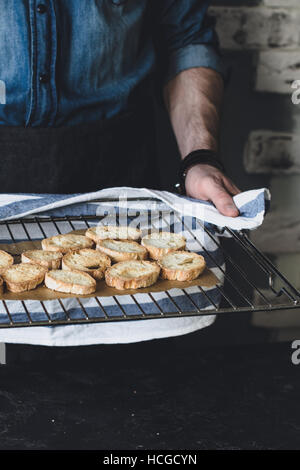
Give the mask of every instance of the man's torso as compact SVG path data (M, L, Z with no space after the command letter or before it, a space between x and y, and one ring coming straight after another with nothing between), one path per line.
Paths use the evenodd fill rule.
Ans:
M0 125L5 126L37 127L70 126L111 118L119 114L127 108L136 88L147 78L153 69L155 61L154 50L148 26L148 0L0 0Z

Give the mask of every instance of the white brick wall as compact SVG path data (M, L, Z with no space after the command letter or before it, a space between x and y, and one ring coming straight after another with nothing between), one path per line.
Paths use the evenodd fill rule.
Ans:
M276 264L299 289L300 287L300 118L300 106L294 106L287 96L292 95L291 83L300 79L300 0L261 0L261 4L254 6L241 6L239 1L235 7L216 6L210 9L211 13L216 19L216 25L222 48L231 51L252 51L254 76L245 85L245 96L249 91L249 83L253 86L254 99L249 113L255 116L255 107L257 102L257 121L265 122L268 110L266 106L270 105L270 121L269 130L260 129L258 123L255 130L251 130L245 143L244 160L245 171L252 174L271 175L271 210L262 226L250 234L253 241L265 252L275 258ZM253 317L253 325L279 330L276 338L288 338L294 327L300 329L300 315L297 311L274 314L258 314ZM235 62L233 73L239 74L239 54ZM282 121L282 132L277 128L272 129L272 122L278 123ZM262 106L265 106L262 119L259 113ZM273 112L278 112L277 119L273 119ZM245 116L241 115L241 119L246 119L247 111L245 109Z
M291 94L291 85L296 79L300 79L300 49L292 51L280 50L267 50L258 52L256 73L255 76L255 87L256 91L265 92L270 92L284 94Z
M274 210L267 215L263 224L264 225L251 234L251 238L255 244L257 244L262 251L269 254L275 254L279 255L289 253L300 253L300 242L299 238L300 230L300 217L296 217L295 214L288 212L288 207L286 211Z
M276 48L280 47L292 49L300 46L299 24L300 20L300 10L287 8L249 7L211 7L210 14L216 18L216 28L220 38L222 47L229 50L251 49L258 50L271 47Z
M300 4L299 0L262 0L262 4L271 7L295 7L300 8Z
M299 176L297 175L285 176L274 176L271 180L270 188L272 197L271 204L271 211L267 215L263 224L258 230L251 232L251 239L265 252L271 254L280 255L288 253L300 254L300 213L299 209L300 205ZM295 278L296 272L300 273L298 265L295 272L292 264L290 268L291 275ZM299 276L296 280L300 285L300 280Z
M289 133L282 133L265 130L258 130L250 133L245 147L244 158L244 162L245 168L248 173L259 174L280 174L284 175L295 174L300 174L300 135Z

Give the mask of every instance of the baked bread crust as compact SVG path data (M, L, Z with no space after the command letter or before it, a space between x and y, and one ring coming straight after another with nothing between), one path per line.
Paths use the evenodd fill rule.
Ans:
M204 257L198 254L193 252L183 251L175 251L165 255L160 259L158 263L161 268L161 277L164 279L182 281L190 281L196 279L205 269L206 265Z
M154 284L157 280L160 272L160 268L156 262L133 260L131 261L124 261L114 265L105 271L105 279L108 286L121 290L130 289L136 289L150 286Z
M71 234L60 234L42 240L42 249L47 251L51 251L60 252L64 254L81 249L86 248L92 248L94 244L92 240L88 238L83 235Z
M21 258L22 263L27 263L36 264L44 267L47 269L57 269L60 267L63 254L59 252L43 250L30 250L22 253Z
M91 249L83 249L73 252L69 253L64 256L62 260L62 269L68 271L73 270L77 270L85 272L92 276L95 280L100 280L104 278L104 273L107 268L111 266L111 261L109 257L103 253L99 251Z
M91 227L86 231L85 235L96 243L100 240L109 239L117 239L122 240L124 239L129 240L133 240L135 241L141 239L141 231L135 228L126 226L115 226L109 225L105 226L99 225L100 226Z
M142 238L141 243L148 251L151 258L155 260L159 260L164 255L171 252L180 250L184 250L186 246L186 239L182 235L174 233L168 232L154 232Z
M133 260L143 260L148 257L148 253L146 249L138 243L134 241L130 240L119 240L106 239L102 240L99 240L96 247L98 250L107 255L111 258L113 262L117 263L117 262Z
M69 271L57 270L53 270L46 273L45 279L45 283L46 287L52 290L61 292L74 294L81 295L86 295L95 292L96 288L96 281L88 274L82 271L75 270Z
M3 274L8 267L12 266L14 262L14 258L8 253L2 250L0 250L0 274Z
M43 267L36 264L23 263L13 265L6 270L3 276L7 289L12 292L17 293L27 291L34 289L43 282L46 272L46 268Z
M4 282L2 277L0 277L0 295L2 295L4 291Z

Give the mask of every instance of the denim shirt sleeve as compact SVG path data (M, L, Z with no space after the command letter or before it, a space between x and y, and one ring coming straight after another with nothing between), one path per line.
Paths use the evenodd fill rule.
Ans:
M158 58L160 66L163 70L163 78L166 83L168 81L184 70L196 67L205 67L213 69L221 74L226 80L227 71L220 54L218 39L213 25L213 21L207 16L207 9L211 0L160 0L159 4L156 8L156 30L155 41Z

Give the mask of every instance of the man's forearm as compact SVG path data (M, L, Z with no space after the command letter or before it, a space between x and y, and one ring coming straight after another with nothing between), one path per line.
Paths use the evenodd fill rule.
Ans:
M223 80L219 74L212 69L204 68L194 68L182 72L166 85L164 92L166 104L182 158L186 157L192 151L202 149L218 150L220 110L223 96ZM239 213L231 197L240 192L231 180L219 170L207 164L198 163L187 170L185 181L185 187L187 195L195 198L212 201L220 212L227 216L236 217Z
M218 73L211 69L199 67L187 70L180 73L166 85L164 92L165 101L172 125L177 141L180 153L183 158L192 151L202 148L207 149L217 150L218 144L219 123L220 109L223 97L223 79Z

